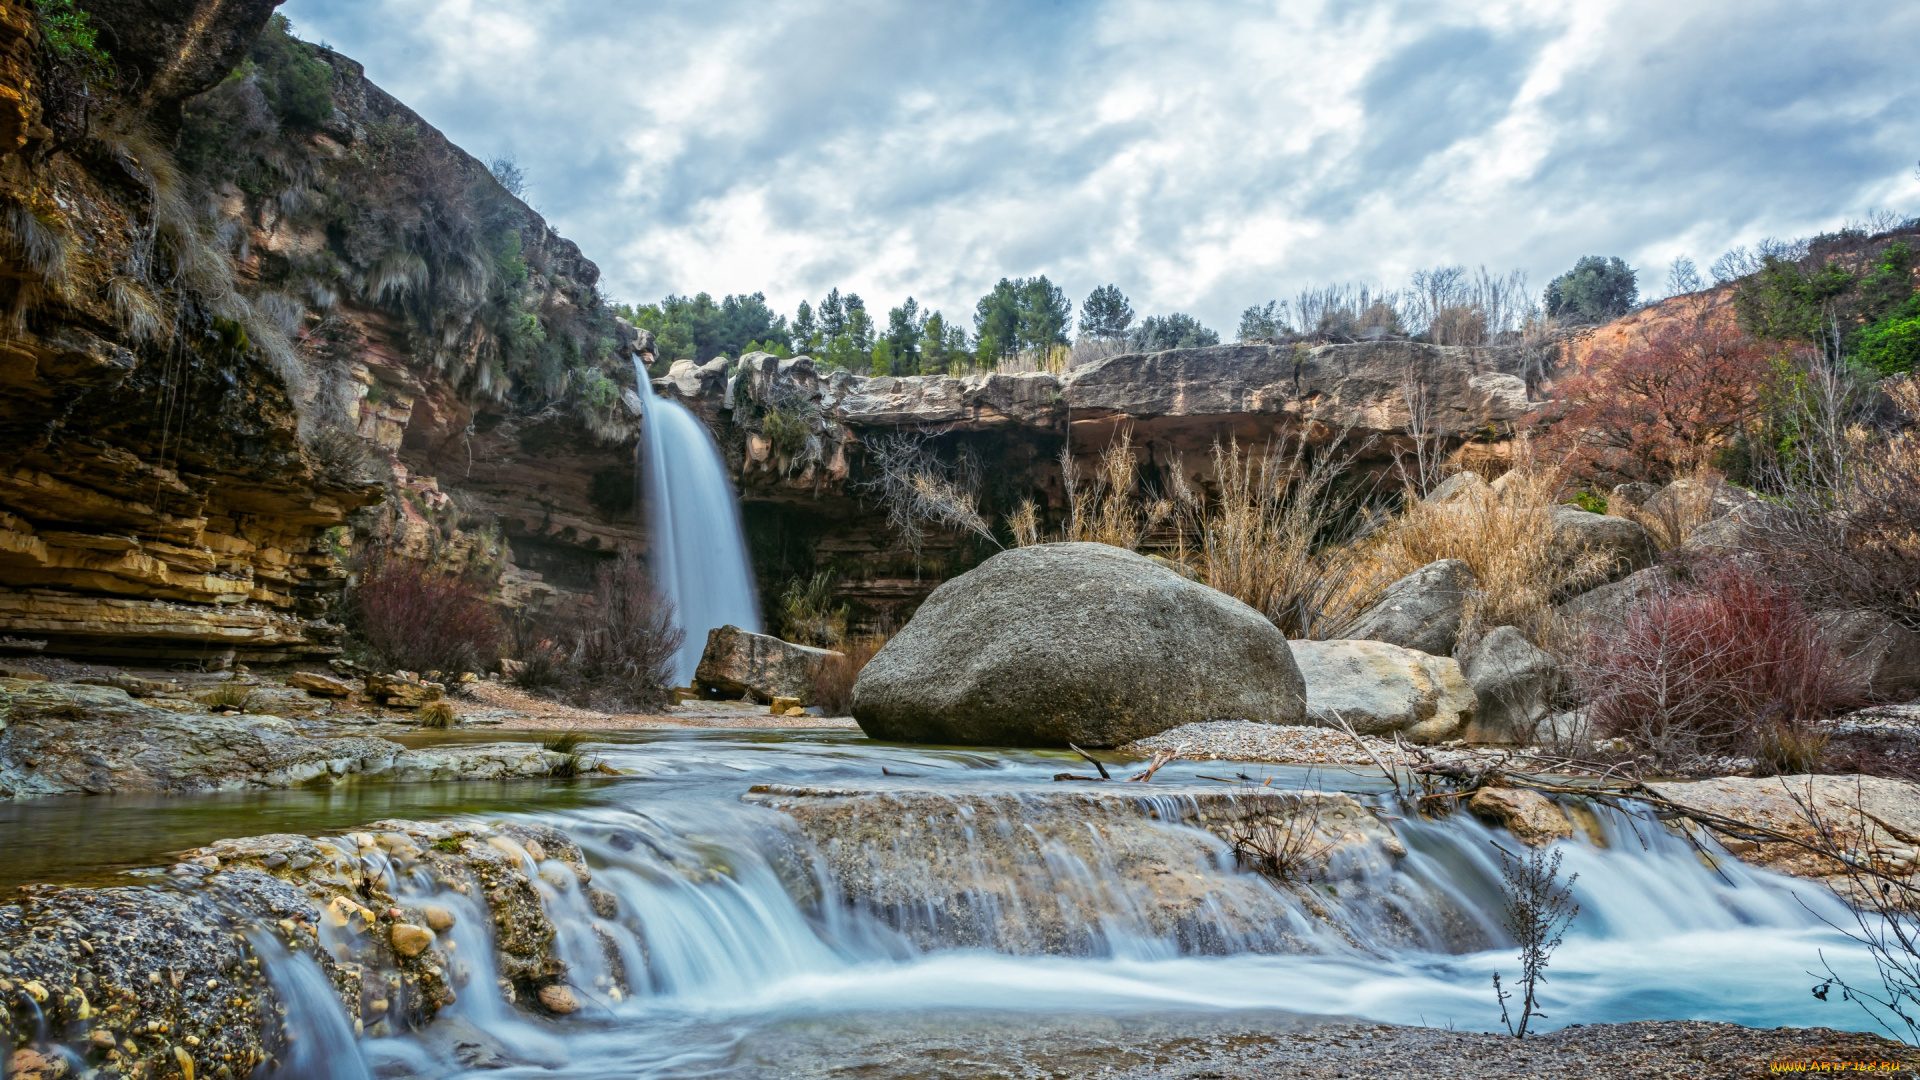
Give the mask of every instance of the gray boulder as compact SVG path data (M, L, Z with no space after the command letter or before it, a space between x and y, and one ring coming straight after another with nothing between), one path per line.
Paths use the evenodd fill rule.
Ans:
M1617 624L1650 598L1672 588L1673 576L1667 568L1655 566L1635 572L1618 581L1596 587L1566 601L1558 609L1561 615L1593 629Z
M1314 724L1336 727L1342 719L1359 734L1388 735L1398 732L1414 743L1434 743L1457 737L1475 714L1476 698L1455 660L1372 640L1291 641L1292 652L1306 683L1306 712Z
M1560 504L1551 508L1551 526L1554 544L1564 561L1571 565L1597 554L1605 567L1603 580L1614 580L1652 565L1655 557L1654 546L1645 528L1637 522L1624 518L1591 513L1570 505Z
M1499 626L1480 639L1462 662L1462 672L1475 694L1476 714L1462 736L1470 742L1493 743L1531 743L1541 722L1549 715L1560 677L1558 665L1552 656L1532 643L1514 626Z
M1640 509L1661 490L1657 485L1644 482L1630 482L1614 486L1609 493L1608 502L1608 512L1617 515L1624 515L1626 511Z
M853 689L853 716L870 737L902 741L988 745L1112 747L1188 723L1225 718L1298 725L1305 716L1304 684L1284 636L1259 611L1135 553L1100 544L1065 542L1006 551L936 589L904 628L864 667Z
M712 629L694 677L697 687L729 696L750 696L765 703L777 698L792 698L808 704L814 697L817 676L825 664L843 654L829 650L791 643L773 636L749 632L730 625Z
M1814 617L1822 637L1834 651L1846 675L1848 688L1863 699L1904 700L1920 694L1920 635L1878 612L1858 610L1842 612L1823 612Z
M1446 559L1429 564L1390 585L1378 601L1362 614L1348 631L1348 637L1381 641L1438 656L1450 656L1460 631L1467 597L1476 582L1472 570L1462 560Z
M1479 473L1471 471L1462 471L1447 478L1434 488L1426 497L1426 501L1441 504L1465 501L1469 499L1483 497L1490 492L1491 487Z

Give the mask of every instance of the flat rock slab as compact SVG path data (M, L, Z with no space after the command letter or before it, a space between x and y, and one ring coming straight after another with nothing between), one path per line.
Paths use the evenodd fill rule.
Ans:
M1684 782L1658 782L1645 785L1654 793L1680 805L1783 833L1809 843L1819 840L1815 817L1832 829L1836 840L1847 848L1870 853L1878 865L1890 872L1911 876L1920 866L1920 783L1866 775L1819 775L1763 778L1736 777ZM1778 872L1839 883L1840 865L1787 841L1759 841L1719 837L1726 848L1741 859Z

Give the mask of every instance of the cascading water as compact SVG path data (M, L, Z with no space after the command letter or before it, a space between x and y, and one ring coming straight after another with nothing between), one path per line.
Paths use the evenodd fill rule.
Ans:
M681 404L656 395L642 360L634 358L643 406L641 466L642 494L648 513L650 564L657 583L675 605L676 617L686 635L675 665L676 685L690 684L711 629L730 624L754 632L761 631L760 610L738 504L717 443L704 424Z
M520 855L555 931L551 948L583 1006L558 1026L513 1003L490 962L484 900L424 874L376 867L404 904L439 904L458 914L446 945L459 1000L419 1033L372 1031L359 1043L375 1075L450 1076L481 1067L575 1077L759 1075L741 1062L779 1060L795 1024L861 1050L911 1025L976 1024L985 1057L1006 1017L1249 1015L1261 1010L1488 1030L1499 1024L1489 978L1515 970L1512 946L1500 924L1498 845L1513 841L1463 814L1432 822L1351 803L1349 825L1373 834L1316 886L1287 888L1241 870L1207 818L1249 797L1198 780L1207 766L1171 765L1145 790L1131 784L1075 788L1046 780L1060 763L1043 755L881 747L837 735L788 740L680 735L598 748L608 762L644 778L605 787L592 805L517 814L524 823L558 829L580 847L593 871L589 891L559 862ZM1856 980L1873 969L1832 926L1851 918L1825 890L1712 857L1656 821L1595 807L1581 838L1561 844L1581 910L1543 988L1552 1024L1691 1018L1769 1025L1868 1026L1864 1013L1808 996L1806 973L1826 961ZM311 1020L337 1042L338 1015ZM1278 787L1303 781L1299 771L1275 770ZM290 1004L327 1011L304 994Z

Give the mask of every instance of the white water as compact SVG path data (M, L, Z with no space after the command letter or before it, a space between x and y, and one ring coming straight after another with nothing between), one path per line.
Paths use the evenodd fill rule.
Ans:
M679 624L687 634L675 666L676 685L690 684L710 630L727 624L758 633L762 629L759 603L736 498L718 445L704 424L680 403L656 396L643 363L636 356L634 363L643 405L641 477L649 531L649 562L658 586L673 600Z
M1217 934L1156 933L1139 912L1132 863L1098 854L1128 826L1078 820L1042 795L1023 813L1018 792L1058 790L1035 782L1060 764L1040 754L893 748L823 739L797 743L731 736L671 739L606 750L608 760L652 778L610 786L599 806L522 815L565 832L587 852L596 885L619 899L615 917L600 919L561 873L538 884L586 1011L558 1024L520 1013L498 996L480 930L489 924L470 898L438 892L428 879L397 883L410 902L432 899L460 910L454 1019L482 1029L514 1076L612 1077L736 1075L795 1026L823 1025L861 1049L913 1024L983 1023L971 1046L989 1057L1005 1017L1256 1016L1262 1009L1493 1031L1500 1024L1490 976L1515 977L1513 946L1499 926L1497 842L1513 843L1466 816L1396 824L1409 855L1356 888L1317 897L1326 916L1308 915L1296 895L1239 872L1211 833L1141 817L1139 828L1173 873L1202 877L1221 898ZM1702 854L1658 823L1601 810L1603 846L1581 839L1561 845L1581 910L1542 987L1548 1026L1647 1019L1707 1019L1757 1025L1871 1027L1857 1006L1808 993L1823 958L1851 979L1871 978L1871 963L1823 918L1846 926L1851 916L1823 889ZM994 949L943 942L923 911L848 901L825 856L781 812L739 801L749 782L874 785L882 763L959 809L942 852L928 855L989 918L1014 926L1031 918L992 889L1012 877L1073 899L1084 931L1052 953L1010 930ZM434 1025L421 1034L362 1041L376 1075L450 1075L468 1071L437 1048ZM877 795L872 813L900 815L900 835L937 816ZM1033 855L1011 861L989 836L1010 831L1041 837ZM613 944L627 973L628 992L616 995L598 938ZM1081 826L1106 832L1092 848L1057 841ZM1248 909L1272 934L1243 933ZM1178 785L1192 765L1162 771Z

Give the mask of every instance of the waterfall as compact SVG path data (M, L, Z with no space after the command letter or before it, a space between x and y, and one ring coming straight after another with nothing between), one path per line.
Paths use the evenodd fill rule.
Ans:
M650 539L649 560L657 584L674 603L677 620L687 634L675 664L675 685L690 684L711 629L730 624L756 633L762 629L757 591L750 566L738 503L717 444L708 428L682 404L656 396L642 360L633 359L643 405L641 475Z

